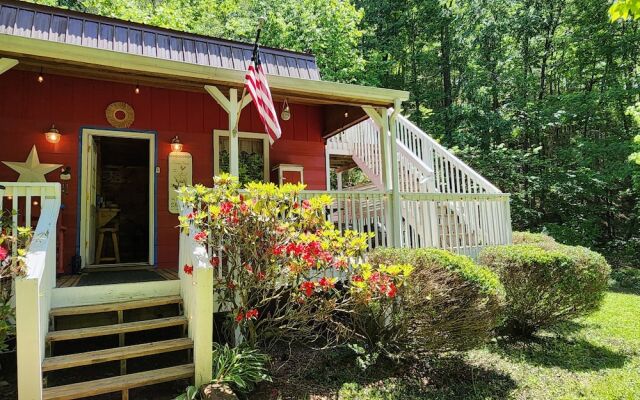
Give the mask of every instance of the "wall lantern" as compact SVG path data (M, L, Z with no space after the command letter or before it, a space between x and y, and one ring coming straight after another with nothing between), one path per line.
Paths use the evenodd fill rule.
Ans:
M139 84L136 84L136 86L134 92L136 94L140 94L140 91Z
M283 104L283 109L281 113L281 118L283 121L287 121L290 119L291 115L290 109L288 103L286 98Z
M171 146L172 152L182 152L183 148L183 144L180 141L178 136L176 135L171 141Z
M43 70L41 66L40 71L37 78L38 83L42 83L44 82L43 71Z
M61 135L54 125L52 125L52 127L46 132L45 133L46 140L50 143L51 143L55 144L59 142L61 138Z

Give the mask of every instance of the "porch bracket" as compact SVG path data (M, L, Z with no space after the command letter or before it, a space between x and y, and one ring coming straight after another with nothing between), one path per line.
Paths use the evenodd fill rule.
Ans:
M9 58L0 58L0 75L14 67L19 63L18 60Z
M210 85L205 85L204 88L225 111L228 115L229 129L229 174L239 177L239 145L237 129L239 114L243 108L247 106L252 100L249 95L245 95L242 99L238 100L238 90L235 88L229 88L229 98L217 87Z

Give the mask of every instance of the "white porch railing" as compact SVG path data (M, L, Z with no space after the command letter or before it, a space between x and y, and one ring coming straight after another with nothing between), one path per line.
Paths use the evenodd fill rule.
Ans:
M193 239L196 230L192 227L188 233L180 231L179 246L179 266L180 290L183 301L184 314L188 320L188 337L193 340L193 360L195 367L195 385L198 387L211 381L212 375L213 318L214 310L213 287L213 270L205 247ZM193 270L191 276L184 271L185 265L193 266ZM191 210L183 207L181 215L186 216Z
M502 192L470 167L463 162L432 138L413 124L404 116L398 114L396 123L398 157L399 191L406 192L457 193L492 193L497 194ZM327 150L329 154L350 154L358 165L373 182L379 182L382 168L378 128L370 118L360 123L331 138L327 142ZM382 189L381 183L377 183L378 187Z
M20 399L33 399L38 400L42 398L42 362L45 356L45 337L48 331L51 294L56 282L56 227L61 201L60 183L1 183L5 188L0 199L0 205L6 199L11 202L11 208L15 211L13 216L14 234L16 224L31 225L33 210L39 203L41 210L32 241L26 255L26 275L16 279L15 284L18 379L18 391ZM19 220L24 219L24 224Z

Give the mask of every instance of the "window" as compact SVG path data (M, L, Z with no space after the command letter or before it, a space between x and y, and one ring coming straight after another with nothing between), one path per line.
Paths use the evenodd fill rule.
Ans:
M253 133L239 132L239 167L240 183L243 184L253 181L269 181L269 150L268 135L261 133ZM214 176L224 172L229 172L229 132L216 130L214 133Z

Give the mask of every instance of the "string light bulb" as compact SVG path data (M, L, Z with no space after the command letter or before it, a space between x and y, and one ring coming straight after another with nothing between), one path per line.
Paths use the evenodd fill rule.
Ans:
M134 89L135 94L139 94L140 92L139 84L136 84L135 91Z
M43 83L44 81L43 73L42 72L42 68L40 68L40 70L39 74L37 78L38 83Z

